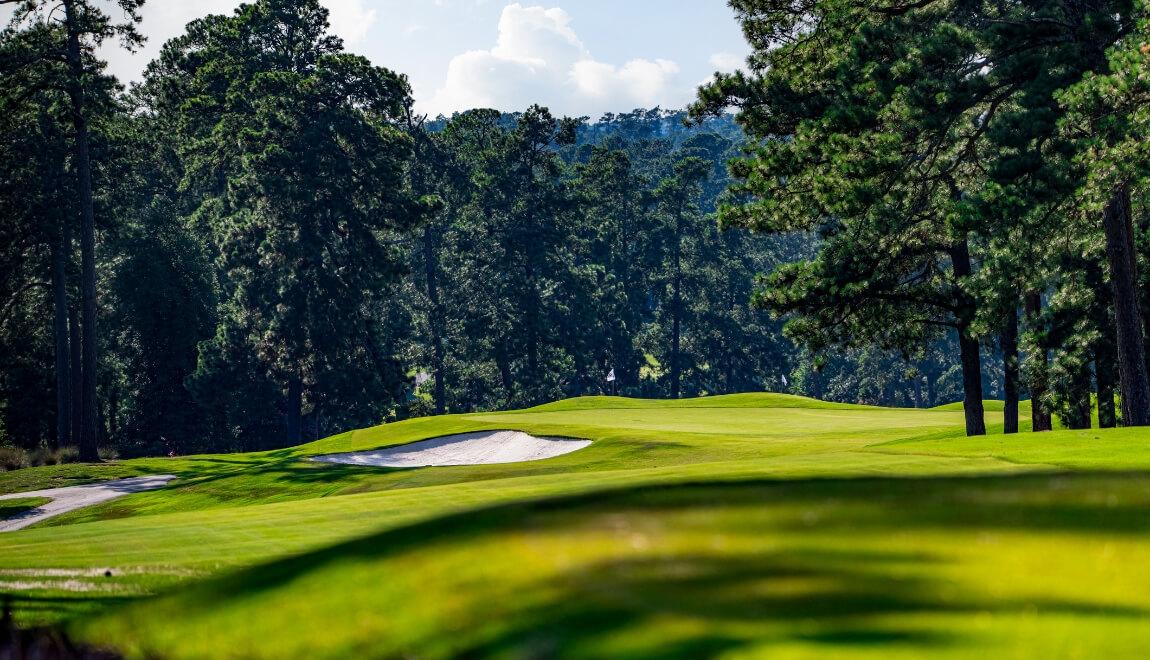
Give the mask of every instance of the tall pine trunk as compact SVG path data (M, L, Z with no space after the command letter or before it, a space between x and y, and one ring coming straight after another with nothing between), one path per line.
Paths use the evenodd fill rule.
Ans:
M69 70L68 92L71 117L75 134L75 151L81 218L81 332L82 373L81 378L81 424L78 437L79 457L81 461L98 462L97 445L98 409L96 396L97 356L95 237L95 224L87 112L83 83L84 73L80 43L80 27L75 0L63 0L67 38L67 59Z
M1141 313L1139 306L1129 189L1124 186L1115 192L1103 213L1103 223L1107 247L1107 257L1114 300L1119 378L1122 404L1122 419L1125 426L1150 426L1150 378L1147 373Z
M73 303L68 309L70 367L69 371L70 381L70 412L71 416L70 431L70 443L75 446L79 441L79 435L82 424L82 409L81 405L83 386L82 371L81 336L78 311Z
M1031 395L1032 417L1032 432L1042 432L1052 430L1052 420L1051 415L1044 402L1048 389L1047 377L1048 361L1047 353L1044 346L1038 346L1034 355L1027 358L1036 364L1030 371L1030 381L1028 385ZM1035 324L1041 311L1041 295L1037 292L1031 291L1026 296L1024 302L1026 317L1029 323Z
M72 441L71 426L72 421L71 374L70 364L71 360L69 334L67 290L67 272L68 244L66 230L61 219L52 248L52 281L54 314L53 321L55 353L56 405L56 446L70 445Z
M1018 321L1017 312L1013 305L1006 316L1002 332L1001 340L1003 355L1004 379L1004 433L1009 434L1018 433L1019 425L1019 363L1018 340Z
M962 367L964 395L964 407L966 430L968 436L986 435L982 394L982 381L980 360L980 348L977 340L968 336L967 329L959 329L960 356Z
M1091 428L1091 409L1089 364L1082 366L1081 372L1071 379L1065 423L1068 428L1078 430Z
M959 336L960 352L963 379L965 423L967 436L977 436L986 434L982 393L982 382L980 349L978 341L970 335L970 324L974 316L973 301L965 300L961 304L956 328ZM972 271L967 237L964 235L951 249L951 258L953 271L956 281L961 281L971 275Z

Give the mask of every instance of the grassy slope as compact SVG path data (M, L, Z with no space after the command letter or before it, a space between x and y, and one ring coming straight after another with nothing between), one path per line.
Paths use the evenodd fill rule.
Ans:
M175 657L209 657L222 652L271 656L421 655L547 655L559 648L572 655L695 656L713 653L792 655L997 652L1055 656L1075 650L1121 652L1149 642L1137 619L1150 609L1150 576L1128 568L1145 565L1147 526L1138 512L1150 498L1150 479L1134 471L1150 467L1150 435L1139 431L1075 432L965 440L960 410L912 411L834 405L778 395L741 395L674 403L582 398L521 412L419 420L348 433L285 452L124 463L112 469L174 472L184 477L176 488L124 498L24 532L0 536L0 589L7 573L28 576L46 568L115 568L113 577L95 581L100 591L68 592L51 587L19 591L18 614L27 620L53 620L192 581L169 596L72 624L88 639ZM483 427L597 439L589 449L541 463L415 470L372 470L301 463L302 455L370 448ZM1110 471L1057 477L1033 474L1065 468Z

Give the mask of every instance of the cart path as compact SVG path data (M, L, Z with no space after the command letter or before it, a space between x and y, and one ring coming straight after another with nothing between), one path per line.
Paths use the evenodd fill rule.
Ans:
M51 502L4 520L0 520L0 532L15 531L54 516L135 493L162 488L175 479L176 475L154 475L128 478L92 484L72 486L1 495L0 500L40 497L51 498Z

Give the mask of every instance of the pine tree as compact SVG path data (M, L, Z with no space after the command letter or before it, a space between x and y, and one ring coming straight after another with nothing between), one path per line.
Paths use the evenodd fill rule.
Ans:
M55 3L38 0L0 0L0 5L14 5L13 26L30 23L47 27L56 23L58 30L47 29L48 38L38 41L44 49L28 62L57 59L65 63L64 71L59 75L41 78L38 83L45 86L54 85L67 95L71 123L77 183L76 188L80 218L79 232L81 255L81 400L72 404L80 407L80 427L76 435L82 460L96 462L99 420L97 396L98 341L97 324L96 222L93 186L90 124L99 101L91 95L92 79L101 77L100 63L91 53L108 38L118 37L125 48L132 49L144 41L135 28L144 0L116 0L115 4L125 17L125 22L117 23L94 2L87 0L61 0L62 11L55 11Z
M695 290L690 280L694 279L690 255L685 253L692 248L687 242L698 240L702 215L699 204L702 193L702 183L710 173L711 165L699 156L685 155L673 162L672 175L661 181L655 193L663 220L667 259L664 280L667 290L664 302L663 321L669 344L667 351L670 398L676 399L681 397L683 372L686 365L683 346L684 324L689 322L687 299L694 291L686 291L687 287Z
M1075 146L1059 130L1059 93L1106 66L1101 54L1132 26L1126 2L1085 4L1053 0L1032 5L950 4L931 0L911 5L813 3L800 7L761 0L736 0L732 3L755 50L749 72L721 75L701 92L696 117L736 106L741 124L759 141L736 171L746 201L725 210L731 222L771 231L816 227L828 237L820 269L794 270L774 283L777 288L827 280L827 287L773 296L780 310L813 315L828 309L819 330L844 326L830 299L856 305L863 294L885 301L899 300L901 309L867 307L890 323L946 323L958 329L966 374L968 433L981 432L976 372L978 299L972 296L970 253L1014 229L1038 227L1040 237L1077 219ZM1117 340L1126 423L1140 425L1147 391L1124 181L1102 194L1097 218L1107 235L1118 330ZM898 290L942 270L939 257L948 257L952 281L924 296L907 297ZM836 274L864 264L856 273L878 269L885 281L860 275L860 282ZM904 317L916 300L947 313ZM892 258L828 259L847 252L889 254ZM868 329L856 324L838 337L866 338Z
M379 350L380 339L374 327L377 297L390 291L400 272L399 257L386 239L390 232L405 231L421 219L425 209L405 186L405 169L413 147L401 124L411 95L406 79L344 52L340 40L328 34L327 11L315 1L266 0L241 7L232 17L210 17L189 24L188 33L165 46L160 60L148 69L145 92L154 111L179 115L188 187L203 198L194 216L214 242L225 299L220 321L237 331L219 333L207 350L232 351L222 338L242 338L271 378L282 385L286 444L297 444L303 436L304 406L314 410L342 384L347 364L368 365L357 389L376 393L377 406L398 391L402 379L397 365Z

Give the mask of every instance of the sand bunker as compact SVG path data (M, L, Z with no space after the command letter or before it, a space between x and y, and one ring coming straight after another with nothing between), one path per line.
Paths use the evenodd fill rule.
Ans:
M315 456L313 460L332 463L401 468L495 464L543 460L567 454L589 446L592 441L539 437L517 431L485 431L446 436L378 450Z

